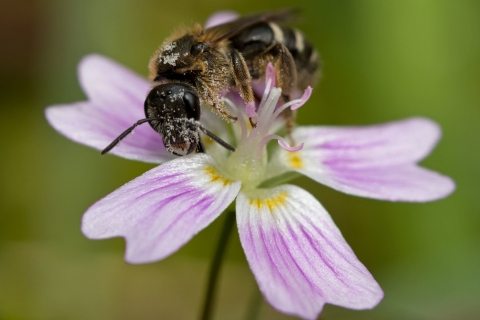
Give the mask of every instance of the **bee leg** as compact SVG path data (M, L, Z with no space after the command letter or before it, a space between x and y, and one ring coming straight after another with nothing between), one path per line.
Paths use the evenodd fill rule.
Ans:
M295 112L289 108L286 108L282 113L283 116L285 120L286 132L287 138L292 146L296 144L295 143L291 134L295 123Z
M291 90L296 86L297 82L296 75L297 75L295 62L289 50L281 43L275 43L267 48L262 54L257 56L254 60L255 69L265 73L266 66L270 61L273 65L276 73L276 86L282 88L282 98L285 103L291 100ZM291 135L292 130L295 123L295 116L293 111L289 107L282 112L282 116L285 118L286 124L287 137L290 143L293 145L295 144Z
M196 148L196 152L199 153L206 153L205 150L205 148L202 141L200 137L199 138L198 143Z
M244 59L241 53L237 50L233 49L231 53L232 73L234 78L235 84L240 89L240 93L245 103L254 102L254 97L250 82L251 82L251 77L248 68Z
M203 100L208 103L212 107L212 111L218 116L224 120L234 122L237 120L237 117L232 116L221 100L217 97L208 85L198 76L195 80L197 89Z
M254 95L251 85L251 77L246 63L241 53L237 50L233 49L231 53L231 58L232 72L235 84L239 89L240 94L246 104L256 101ZM251 118L249 118L249 121L252 127L253 128L257 127L255 121Z
M222 118L227 121L231 122L235 122L239 119L236 117L231 115L230 113L223 103L224 102L217 102L212 104L212 108L214 112L215 113Z

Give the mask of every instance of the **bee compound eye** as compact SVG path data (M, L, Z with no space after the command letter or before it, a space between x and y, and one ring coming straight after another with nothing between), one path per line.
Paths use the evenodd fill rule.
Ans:
M194 44L193 44L191 48L191 54L195 56L202 53L205 49L205 43L201 42L199 42Z
M190 92L185 92L183 96L183 100L185 108L188 118L192 118L199 121L201 112L199 99L197 96Z

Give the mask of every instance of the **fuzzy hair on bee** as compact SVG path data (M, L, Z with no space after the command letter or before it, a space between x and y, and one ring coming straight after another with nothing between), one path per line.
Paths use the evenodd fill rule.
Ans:
M152 57L149 64L150 75L149 79L154 82L165 83L172 81L180 81L195 87L198 92L202 102L212 106L212 110L223 119L232 121L237 120L228 111L223 104L220 93L223 89L231 87L237 84L233 75L230 43L227 41L221 41L214 43L208 40L209 36L198 23L191 28L180 30L166 40L156 51ZM241 81L250 83L250 79L248 71ZM242 58L241 64L246 70L246 65Z
M148 122L152 128L160 134L168 151L177 155L184 155L194 152L204 152L199 133L205 134L229 150L235 149L203 127L200 122L201 104L209 105L214 113L225 121L233 122L238 119L231 114L224 104L222 94L233 87L238 91L246 104L254 103L255 97L252 87L252 80L263 78L268 63L272 63L275 69L277 85L282 89L283 100L291 100L292 93L297 89L302 91L309 85L313 85L316 80L319 68L318 55L301 31L285 26L284 23L291 20L294 10L286 9L245 16L233 21L205 29L198 23L189 28L180 28L164 41L154 53L149 62L149 78L154 86L145 101L145 111L146 119L140 120L116 139L102 153L108 152L136 126ZM288 109L283 112L286 121L287 133L291 131L294 121L294 114Z
M246 103L254 102L254 95L251 85L251 80L261 78L268 63L272 62L277 72L277 83L281 86L285 99L290 98L291 91L297 88L303 89L315 82L318 68L317 54L308 41L299 30L290 28L280 24L292 19L294 11L290 9L266 12L240 18L234 21L204 29L198 23L190 28L183 28L176 31L173 35L166 39L153 55L149 63L150 81L162 83L175 80L182 81L196 87L201 101L211 106L214 112L223 119L232 121L236 120L223 105L221 93L226 89L236 88Z

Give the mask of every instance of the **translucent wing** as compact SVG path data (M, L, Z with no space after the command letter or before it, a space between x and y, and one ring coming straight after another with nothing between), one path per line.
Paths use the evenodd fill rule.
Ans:
M200 37L199 41L206 42L217 43L223 40L231 38L237 35L246 29L260 22L283 22L291 20L297 10L293 9L283 9L281 10L264 12L242 17L234 21L209 28L205 30L203 35Z

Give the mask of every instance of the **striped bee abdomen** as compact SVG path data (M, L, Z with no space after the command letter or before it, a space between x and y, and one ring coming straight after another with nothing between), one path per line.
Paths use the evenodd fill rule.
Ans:
M295 85L298 89L305 89L308 85L312 86L315 84L319 69L318 53L306 38L301 31L272 22L260 22L246 29L238 35L231 39L233 47L241 52L244 57L250 72L253 79L257 79L263 75L263 70L259 69L263 67L266 62L261 60L272 60L269 56L269 50L276 44L281 43L287 48L294 60L296 76L297 81Z

